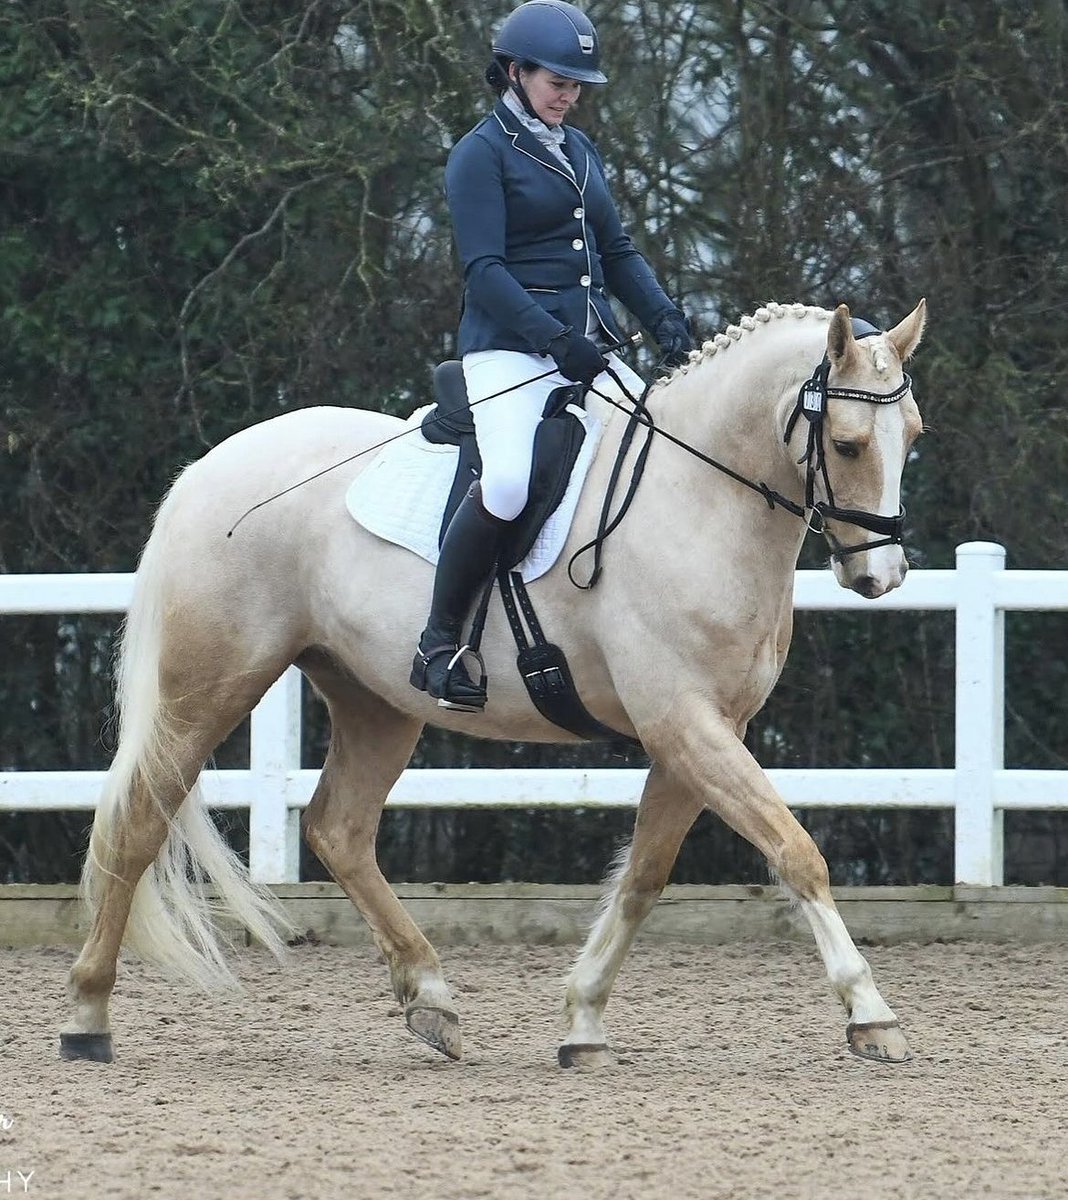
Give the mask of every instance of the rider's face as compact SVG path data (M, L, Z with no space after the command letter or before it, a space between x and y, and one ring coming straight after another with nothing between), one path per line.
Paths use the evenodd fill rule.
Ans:
M519 77L533 110L546 125L555 126L563 122L572 106L577 103L582 87L577 81L562 76L541 67L530 70L519 71ZM518 69L513 65L510 74Z

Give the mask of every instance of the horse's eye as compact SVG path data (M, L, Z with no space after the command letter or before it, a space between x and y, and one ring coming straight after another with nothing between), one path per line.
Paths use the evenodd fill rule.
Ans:
M854 459L858 457L860 452L860 448L856 443L834 440L833 445L837 453L846 458Z

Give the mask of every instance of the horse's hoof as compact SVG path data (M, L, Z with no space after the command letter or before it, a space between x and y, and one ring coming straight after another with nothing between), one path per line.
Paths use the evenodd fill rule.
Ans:
M615 1065L615 1059L605 1044L575 1044L561 1044L558 1049L558 1062L561 1068L583 1071L596 1071Z
M462 1038L457 1014L445 1009L421 1006L408 1008L405 1017L408 1028L419 1038L451 1060L460 1060L462 1053Z
M905 1037L896 1021L887 1022L849 1023L846 1032L848 1046L851 1052L861 1058L882 1062L899 1063L909 1061L912 1057Z
M84 1060L105 1063L113 1062L112 1038L110 1034L76 1033L60 1033L60 1059L71 1061Z

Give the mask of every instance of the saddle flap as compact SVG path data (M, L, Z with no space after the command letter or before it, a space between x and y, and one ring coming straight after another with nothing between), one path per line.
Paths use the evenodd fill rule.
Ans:
M560 504L569 486L572 471L580 453L586 434L585 426L575 415L565 409L555 417L540 421L535 436L528 500L520 515L510 525L500 551L500 565L510 568L523 560L531 551L544 524ZM454 513L474 480L480 477L482 466L474 434L459 438L459 453L456 471L443 515L438 538L439 548Z
M535 436L528 502L512 527L501 551L501 565L510 568L524 559L534 544L543 525L560 503L568 487L572 469L577 459L585 437L585 427L579 419L565 408L556 415L539 423Z
M511 567L523 560L531 550L544 523L559 505L568 487L571 473L585 439L585 426L567 407L584 403L585 391L580 384L556 387L548 397L535 435L528 503L515 521L502 548L502 564ZM455 475L439 528L438 543L440 547L452 517L472 482L481 476L482 466L461 360L447 360L436 367L432 376L437 404L421 420L421 430L425 439L431 443L456 445L460 451Z

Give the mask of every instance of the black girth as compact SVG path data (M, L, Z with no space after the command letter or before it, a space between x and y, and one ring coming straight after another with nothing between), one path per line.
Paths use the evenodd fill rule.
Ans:
M504 609L517 645L517 666L532 702L546 719L587 740L613 742L641 750L641 743L604 724L591 714L582 702L562 648L547 641L520 573L501 569L497 577ZM529 645L523 629L523 619L530 630ZM516 606L517 599L522 620Z

